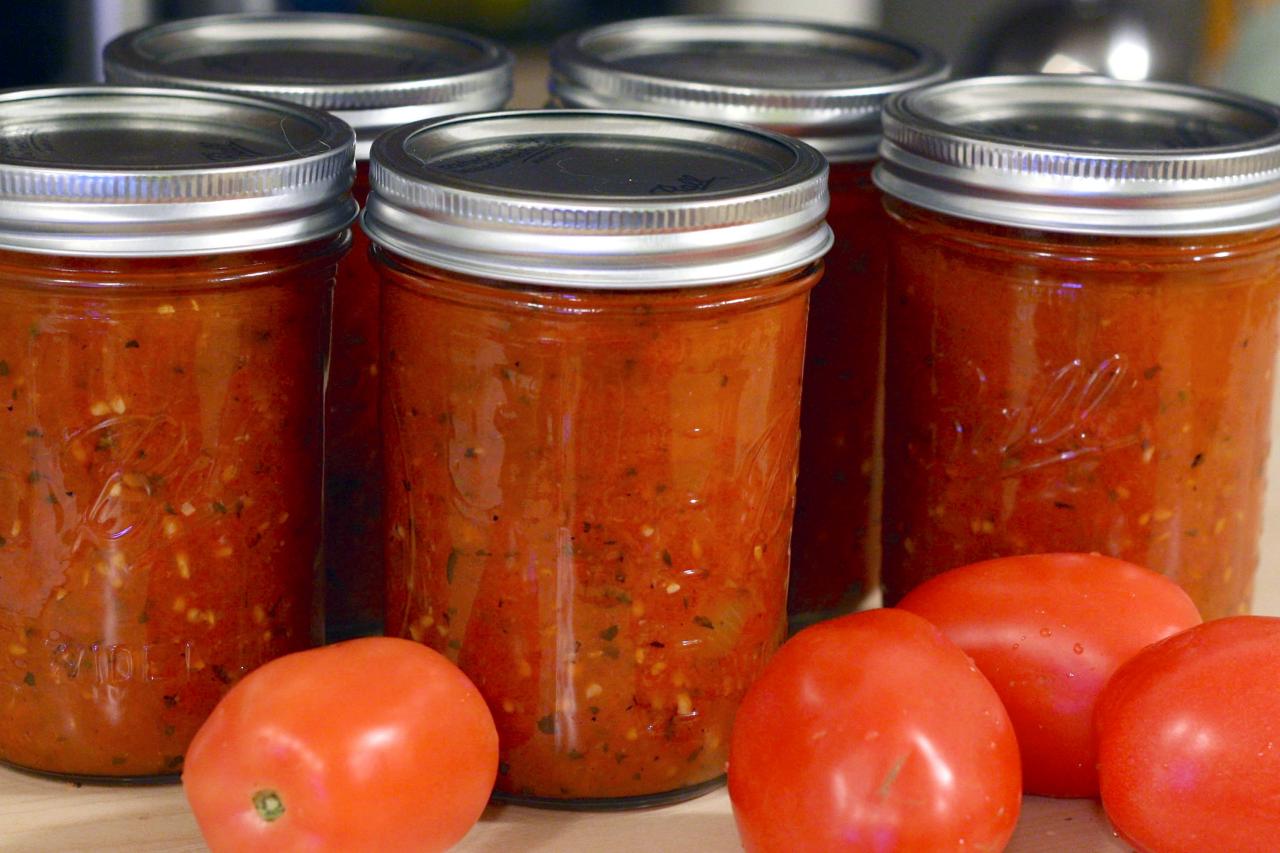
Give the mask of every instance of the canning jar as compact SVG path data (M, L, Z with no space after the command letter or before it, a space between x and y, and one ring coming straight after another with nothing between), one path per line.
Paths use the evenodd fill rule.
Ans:
M1159 570L1183 585L1208 619L1248 610L1258 552L1280 286L1280 108L1234 95L1166 84L1133 84L1086 78L986 78L939 86L891 102L886 111L884 159L876 174L891 213L886 431L885 594L893 602L921 580L954 566L995 556L1044 551L1102 552Z
M683 16L634 20L592 28L562 37L551 52L553 100L565 106L641 110L744 123L796 136L820 150L831 162L829 223L836 239L826 259L823 283L813 291L805 365L800 457L788 608L793 629L857 607L876 586L879 566L880 442L886 217L870 175L879 140L881 103L891 94L944 78L946 63L929 48L872 31L812 23L739 17Z
M500 737L499 795L537 804L635 805L679 799L703 790L723 775L732 716L746 688L784 635L788 540L793 504L807 298L829 243L825 164L816 150L778 135L687 119L604 112L552 111L493 114L397 129L374 143L371 198L363 221L383 275L383 419L387 475L389 631L427 643L455 660L477 685L494 713Z
M103 56L107 80L126 83L176 85L280 99L332 112L357 131L355 199L364 205L368 190L368 153L374 137L405 122L501 108L511 95L513 59L508 51L489 40L447 28L409 21L365 15L286 12L282 13L217 15L179 20L124 34L109 44ZM381 457L378 418L378 278L369 261L367 240L358 227L352 229L353 247L339 264L332 312L332 345L325 408L325 496L324 543L326 628L329 640L381 632L385 606L385 579L382 560Z
M349 243L353 136L348 126L321 112L234 96L176 90L98 87L17 91L0 95L0 474L0 761L59 776L132 779L179 774L186 745L222 695L246 672L273 657L307 647L317 639L315 580L320 544L322 396L330 293L336 262Z

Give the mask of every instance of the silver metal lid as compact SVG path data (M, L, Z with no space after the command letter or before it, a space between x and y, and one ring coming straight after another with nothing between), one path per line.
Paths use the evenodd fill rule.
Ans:
M212 92L98 86L14 90L0 94L0 247L38 253L102 256L168 256L287 246L336 233L353 221L357 209L349 194L354 172L352 129L331 115L299 106Z
M335 113L357 130L359 158L366 158L373 139L382 131L411 121L501 108L512 93L513 57L508 51L491 41L452 29L396 19L359 15L304 13L209 15L149 27L117 37L105 48L104 65L108 81L144 85L176 85L276 98Z
M885 107L883 145L874 180L886 193L930 210L986 222L1060 232L1142 236L1208 234L1256 229L1280 224L1280 107L1235 94L1175 84L1122 82L1106 78L1039 75L968 79L920 89L891 99Z
M653 289L718 284L760 277L798 268L823 256L833 239L824 219L828 204L826 163L818 152L803 143L770 132L675 117L575 110L551 110L475 115L402 127L380 137L372 148L371 192L363 220L364 231L377 243L400 254L444 269L499 280L580 288Z
M870 31L796 21L720 16L679 16L626 21L565 35L555 44L551 56L551 93L563 106L647 111L750 124L801 138L833 161L868 160L875 156L880 134L880 108L888 95L947 77L944 58L926 47Z

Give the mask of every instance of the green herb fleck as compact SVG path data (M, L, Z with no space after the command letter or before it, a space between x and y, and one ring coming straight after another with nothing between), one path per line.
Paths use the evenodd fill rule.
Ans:
M692 621L696 624L707 629L714 630L715 626L711 619L703 615L695 615Z
M26 431L25 435L29 438L43 438L43 433L39 429L35 428L31 428Z
M600 632L600 637L606 641L611 641L615 639L619 632L619 625L614 624Z
M460 552L457 548L451 548L446 561L445 573L447 583L452 584L454 580L456 567Z
M139 615L138 620L139 624L147 624L149 621L149 613L144 610Z
M664 564L668 566L673 566L673 560L668 550L664 549L661 554L661 558Z
M212 509L216 512L221 514L225 514L228 512L227 508L224 504L219 501L214 501L211 505Z
M0 359L0 376L8 376L10 373L10 368L8 362Z
M111 764L114 766L121 766L125 764L127 760L124 756L113 756L111 759Z
M506 775L510 773L510 767L509 763L505 762L499 762L498 767L498 773L501 775Z
M1204 453L1196 453L1191 463L1190 467L1193 468L1200 466L1204 460Z
M464 452L464 456L467 458L475 458L477 454L475 448L471 447L467 447Z
M537 721L537 728L541 733L550 735L555 733L556 725L554 715L548 714Z
M567 753L567 757L572 760L580 760L585 758L585 754L575 749L572 749Z
M36 687L36 680L34 674L28 670L25 675L23 680L26 685L30 687Z
M36 483L41 479L41 475L39 471L33 470L28 473L27 479L28 483Z
M878 789L877 794L882 801L887 798L909 755L904 753L888 771L882 781Z
M163 506L163 510L166 514L173 515L177 515L177 510L170 503L166 502Z
M169 757L166 761L166 766L171 769L175 769L182 765L185 756L180 754Z
M140 347L139 342L135 339L130 339L124 345L126 349L135 349Z
M173 736L176 731L175 726L166 724L163 728L163 732L164 736L169 737Z
M0 536L0 547L4 547L7 543L7 539L6 539L2 536Z

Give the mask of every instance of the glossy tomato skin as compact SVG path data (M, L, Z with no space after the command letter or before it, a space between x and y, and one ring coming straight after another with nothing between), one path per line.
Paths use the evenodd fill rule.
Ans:
M883 608L824 622L799 632L782 647L749 690L734 722L727 783L741 840L749 853L863 851L903 853L1002 849L1013 832L1021 804L1018 752L1011 724L994 691L964 653L924 620L904 611Z
M1123 838L1141 851L1152 853L1272 853L1280 848L1280 617L1242 616L1211 621L1151 646L1119 668L1099 699L1096 718L1100 783L1104 809Z
M1002 558L972 564L936 576L910 592L898 605L929 620L970 655L998 692L1013 722L1021 752L1024 792L1057 797L1092 797L1099 793L1093 741L1093 714L1098 694L1118 667L1147 645L1202 622L1192 599L1168 578L1122 560L1091 554L1044 554Z
M211 851L341 851L345 853L445 850L462 838L479 817L489 797L497 772L497 733L488 708L472 683L443 656L415 642L374 636L280 657L249 674L222 699L193 741L186 756L183 788ZM261 817L255 800L271 813L283 806L274 821Z

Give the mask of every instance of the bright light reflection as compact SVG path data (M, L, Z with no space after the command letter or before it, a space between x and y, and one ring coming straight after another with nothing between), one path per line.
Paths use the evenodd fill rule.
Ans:
M928 765L930 770L930 774L935 780L940 790L949 790L954 787L955 779L953 772L945 758L940 755L931 740L920 731L914 733L913 742Z
M1146 79L1150 70L1151 58L1147 45L1131 36L1119 36L1110 47L1106 61L1109 75L1117 79L1134 81Z
M1042 64L1040 71L1047 74L1086 74L1096 72L1096 69L1067 54L1055 53Z
M360 738L360 751L372 753L376 750L387 748L395 745L399 737L397 729L391 726L385 726L364 732Z

